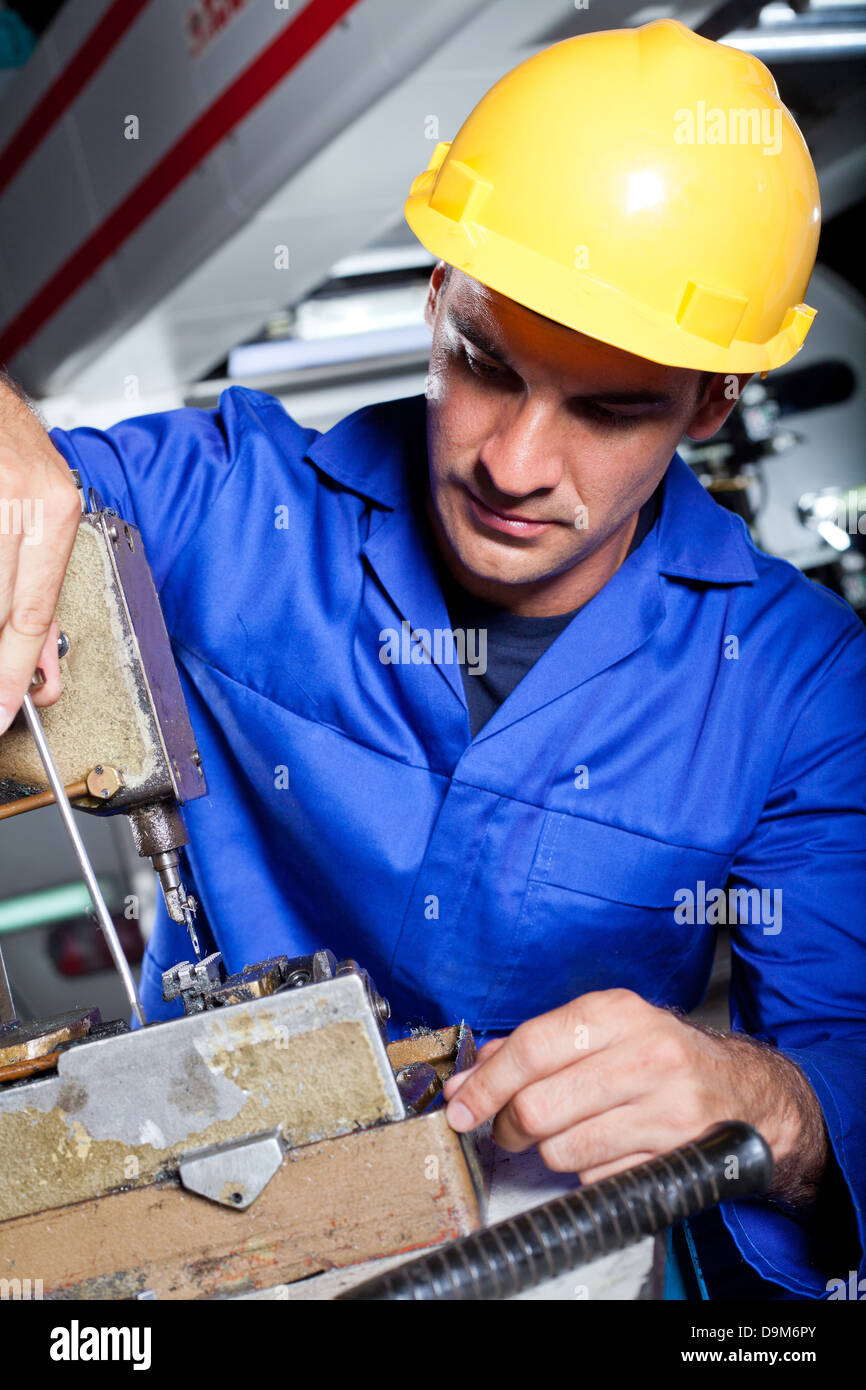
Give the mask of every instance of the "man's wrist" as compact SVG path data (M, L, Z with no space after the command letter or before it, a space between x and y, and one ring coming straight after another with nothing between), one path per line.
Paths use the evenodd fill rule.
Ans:
M817 1097L807 1078L794 1062L776 1050L762 1045L771 1082L779 1085L775 1113L778 1126L776 1144L771 1144L776 1162L768 1195L794 1207L810 1205L819 1197L821 1180L826 1169L830 1153L830 1145L823 1114Z
M781 1203L795 1207L807 1206L817 1200L830 1153L830 1146L820 1102L805 1075L795 1062L776 1048L741 1033L712 1029L688 1020L690 1025L724 1041L734 1054L736 1095L743 1100L743 1110L739 1118L747 1119L763 1135L771 1149L776 1164L767 1195Z

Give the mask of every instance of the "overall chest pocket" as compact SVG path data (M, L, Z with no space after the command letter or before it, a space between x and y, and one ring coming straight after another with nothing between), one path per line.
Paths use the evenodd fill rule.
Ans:
M703 993L713 959L715 928L696 921L678 921L676 911L683 889L698 895L700 880L708 888L725 884L731 856L710 850L674 844L586 818L548 812L543 823L520 911L484 1009L484 1027L505 1028L594 990L629 988L651 1001L693 1007Z

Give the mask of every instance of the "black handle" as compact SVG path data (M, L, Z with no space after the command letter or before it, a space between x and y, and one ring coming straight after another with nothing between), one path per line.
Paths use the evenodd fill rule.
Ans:
M339 1295L339 1300L490 1300L510 1297L563 1272L629 1245L726 1200L757 1194L767 1189L773 1170L773 1157L763 1137L746 1123L731 1121L714 1126L698 1139L667 1154L587 1186L439 1248Z

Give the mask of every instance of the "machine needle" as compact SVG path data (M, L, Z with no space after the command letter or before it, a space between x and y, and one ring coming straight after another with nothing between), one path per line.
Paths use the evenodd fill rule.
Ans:
M24 697L22 709L27 723L35 742L60 814L78 861L111 955L122 982L130 1007L141 1026L147 1023L135 983L84 844L75 821L69 800L46 739L42 725L29 694Z

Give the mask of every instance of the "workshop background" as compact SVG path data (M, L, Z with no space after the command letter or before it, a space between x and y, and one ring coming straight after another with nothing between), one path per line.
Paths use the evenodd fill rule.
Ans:
M824 221L817 266L806 298L820 316L796 361L748 389L721 436L680 450L719 501L746 516L757 543L843 595L866 621L866 509L864 386L866 322L863 281L866 97L866 4L832 1L636 6L629 0L450 0L81 0L0 1L0 360L34 399L48 427L108 426L123 418L186 405L208 407L234 382L275 394L300 423L324 430L363 404L423 392L430 336L421 316L432 260L409 231L401 210L411 182L497 78L535 51L572 35L674 17L704 35L753 53L769 66L807 141L819 175ZM22 1018L96 1004L107 1018L126 1016L126 1003L53 806L0 822L0 940ZM140 959L153 909L156 880L134 849L125 817L77 817L130 960ZM727 1027L727 957L723 941L701 1018Z

